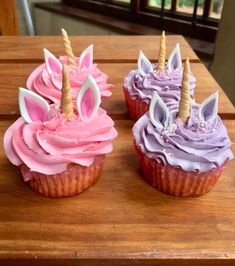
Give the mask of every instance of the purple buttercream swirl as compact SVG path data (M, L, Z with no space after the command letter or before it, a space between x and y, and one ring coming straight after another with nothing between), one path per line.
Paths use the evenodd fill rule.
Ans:
M167 128L158 128L154 127L149 118L149 114L147 113L137 121L133 128L133 134L136 143L139 147L147 156L165 164L167 163L173 166L182 168L184 171L205 172L220 166L228 159L232 159L233 155L231 149L231 142L228 136L227 131L218 115L215 119L204 122L200 121L198 115L198 106L194 105L191 109L191 115L186 125L182 123L181 119L177 118L175 113L171 112L173 123Z
M146 74L144 77L141 76L139 70L133 70L128 73L124 80L124 87L129 93L132 98L137 99L141 99L148 104L149 104L154 91L156 91L166 104L170 110L178 110L178 103L179 103L181 87L183 72L181 68L177 68L177 69L171 72L168 69L166 64L165 71L161 72L154 71L154 72ZM195 77L190 73L190 94L193 99L194 94L194 90L196 81ZM157 64L153 64L153 68L156 69Z

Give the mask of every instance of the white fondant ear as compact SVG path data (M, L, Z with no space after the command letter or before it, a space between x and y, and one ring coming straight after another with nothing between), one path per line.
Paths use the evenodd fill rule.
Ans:
M93 62L93 44L91 45L84 50L80 56L79 61L81 67L91 68L90 67L92 66Z
M214 120L218 112L218 92L216 92L210 96L200 104L198 112L199 112L199 119L202 121Z
M215 119L216 116L218 112L218 91L210 96L200 104L199 109L199 119L202 121L206 121Z
M152 72L153 70L153 66L146 56L144 54L141 50L139 53L138 62L138 68L141 75L144 76L148 73Z
M166 105L156 92L155 91L152 97L149 109L149 113L150 119L153 125L158 128L166 128L169 126L170 122L170 113Z
M37 94L29 90L20 87L19 90L19 107L21 115L23 118L27 123L38 122L42 122L47 121L48 117L48 112L50 111L50 107L47 101L43 98Z
M79 91L77 97L77 109L79 114L82 120L85 117L91 118L92 117L96 114L99 108L101 101L101 97L99 88L96 82L93 77L90 74L87 79Z
M43 49L44 53L44 59L47 70L50 75L51 75L53 71L54 72L60 73L62 70L62 65L58 59L51 53L46 49L45 48Z
M181 56L180 47L179 43L177 43L172 53L170 54L167 65L170 72L171 70L171 72L177 69L178 68L182 68L182 61Z

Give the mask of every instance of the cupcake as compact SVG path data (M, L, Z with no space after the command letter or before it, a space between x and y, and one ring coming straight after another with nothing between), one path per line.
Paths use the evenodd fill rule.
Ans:
M203 194L211 190L219 178L228 160L232 160L233 156L230 148L231 142L228 136L227 131L220 118L217 114L218 106L218 93L213 94L199 105L190 101L190 89L189 82L190 78L188 61L186 61L182 86L182 91L178 113L171 112L159 95L155 91L151 100L149 111L136 122L133 128L134 144L138 157L143 175L146 181L155 188L160 191L175 196L195 196Z
M44 98L50 103L60 103L61 96L62 80L62 64L66 65L69 73L70 79L70 84L72 92L72 98L75 103L77 95L79 90L86 80L89 75L93 76L99 88L102 99L111 96L111 91L112 85L107 83L108 76L99 69L96 64L93 63L93 45L91 45L87 48L81 53L80 57L75 57L72 50L69 39L66 32L62 29L62 34L64 39L64 43L66 52L66 56L62 56L58 59L51 53L46 49L44 49L44 59L45 63L36 68L30 75L27 80L27 88L32 91L38 94Z
M125 78L123 88L129 115L132 120L136 121L148 111L151 99L154 92L157 92L166 104L169 109L177 112L180 96L181 85L183 72L182 71L182 63L179 43L177 44L170 56L167 63L165 63L165 52L166 54L165 36L164 31L161 37L158 59L158 64L152 64L147 58L142 51L140 51L138 61L138 69L131 70ZM194 91L196 79L190 72L190 94L193 99L194 96Z
M19 89L19 104L21 117L8 128L4 136L4 148L7 156L12 164L20 167L23 179L34 191L44 196L52 197L71 196L79 193L88 188L96 182L100 175L106 154L112 152L112 141L117 135L114 125L112 120L103 109L99 108L101 101L100 91L94 79L90 75L77 94L76 103L76 108L73 107L68 75L64 66L63 69L63 80L61 106L57 104L49 105L47 101L40 96L33 92L22 88Z

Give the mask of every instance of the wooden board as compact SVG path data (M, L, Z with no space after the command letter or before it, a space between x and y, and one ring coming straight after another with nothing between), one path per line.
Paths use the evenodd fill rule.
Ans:
M96 185L80 195L69 198L53 199L41 197L29 189L27 185L22 182L18 169L10 164L4 154L1 141L0 149L0 265L71 265L170 265L179 266L186 265L190 266L207 265L234 265L235 261L235 183L234 179L235 161L231 161L214 190L204 196L192 198L176 198L162 194L151 187L142 179L132 143L131 128L133 123L127 120L116 121L116 125L119 135L114 144L114 151L107 156L104 168L100 179ZM226 121L225 125L229 128L229 133L233 143L235 139L235 121ZM3 133L12 121L0 122L0 138L3 139Z
M98 66L110 76L110 82L114 84L113 96L105 101L103 105L113 117L126 119L115 121L119 136L114 143L114 151L107 157L101 177L95 186L78 196L62 199L48 199L35 194L22 180L18 169L10 164L4 153L1 140L0 148L0 265L57 265L84 265L120 266L133 265L153 265L196 266L235 265L235 214L234 210L235 198L235 184L234 180L235 162L230 162L218 184L212 192L197 198L174 198L158 192L145 183L140 174L132 143L131 128L133 123L128 120L122 89L123 79L130 70L136 67L137 56L141 48L151 60L157 59L159 36L82 36L71 38L75 54L79 54L86 46L93 42L95 46L95 62L103 62ZM24 86L26 78L42 59L42 48L46 47L57 56L64 53L62 38L58 36L30 37L9 37L0 37L0 138L3 139L3 134L14 118L19 116L17 98L18 86ZM234 108L220 87L211 76L182 36L167 36L168 55L177 42L181 43L183 60L188 56L193 63L191 67L197 79L196 99L200 102L216 90L220 91L219 113L224 117L234 119ZM225 122L233 142L235 141L235 120Z
M75 36L70 36L71 41L75 55L79 55L87 46L93 43L94 45L94 60L100 62L136 62L140 48L152 61L157 59L159 44L159 36L107 36L82 36L81 37ZM43 53L42 49L45 48L49 49L54 55L59 56L64 54L64 48L62 38L61 36L33 36L35 37L25 36L14 37L6 36L0 36L0 62L38 62L43 60ZM187 42L181 35L169 35L167 38L167 58L177 43L181 45L182 58L185 59L188 57L193 61L199 62L199 59Z
M0 16L0 35L18 35L19 33L19 29L16 11L16 2L13 0L3 0L1 1Z
M0 115L19 115L18 104L18 86L25 86L27 77L38 64L0 64L0 90L2 97L0 97ZM109 81L114 85L112 97L105 99L102 106L109 112L109 114L116 118L127 118L127 111L122 88L124 78L130 70L136 68L136 64L107 64L103 63L98 65L102 70L110 76ZM197 79L196 96L197 101L200 102L216 91L219 91L219 112L223 117L235 115L235 108L218 84L210 74L203 64L196 63L192 63L191 68Z

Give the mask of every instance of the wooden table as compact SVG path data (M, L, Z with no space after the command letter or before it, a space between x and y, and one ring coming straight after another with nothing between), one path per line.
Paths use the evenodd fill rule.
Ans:
M94 59L96 62L119 63L136 62L138 54L141 48L146 55L151 60L156 60L158 53L158 51L160 36L110 36L107 41L107 36L83 36L82 38L71 36L70 38L73 48L74 54L78 55L89 45L93 43L94 45ZM42 49L46 48L51 51L54 55L58 56L64 53L64 49L61 36L29 37L24 36L16 38L11 36L1 38L0 47L0 62L43 62ZM200 60L183 37L179 35L168 35L166 40L167 46L167 57L171 52L177 43L180 43L182 52L182 59L185 60L188 56L192 62L199 62Z
M116 266L133 265L172 265L176 266L221 265L235 265L235 162L231 160L214 190L202 197L190 198L176 198L162 194L145 183L140 174L132 143L131 129L133 122L128 120L122 92L122 82L126 73L135 66L136 56L140 47L153 57L155 53L151 41L159 38L146 36L130 37L90 37L97 45L95 60L104 62L98 66L110 75L110 81L114 83L113 96L103 104L113 116L119 135L114 144L114 151L107 156L104 168L100 179L96 185L80 195L69 198L55 199L45 198L34 193L22 181L18 169L10 164L4 153L1 141L0 148L0 265L112 265ZM58 52L63 50L62 45L56 41L59 37L16 38L0 37L0 88L2 97L0 97L0 131L1 139L6 129L18 117L17 100L17 86L24 86L26 77L41 59L39 50L45 46ZM232 139L235 143L235 131L234 108L228 98L203 65L198 61L190 47L180 36L170 36L172 48L177 40L182 40L186 50L182 49L183 54L192 55L192 69L197 79L197 88L196 97L200 101L216 90L220 90L220 113ZM88 37L72 37L73 43L79 44L79 51L90 42ZM108 51L111 46L121 54L115 53L113 61ZM121 49L118 39L123 41L124 45ZM3 48L8 44L8 50L4 52ZM26 52L30 46L33 53ZM130 53L125 52L129 49Z

